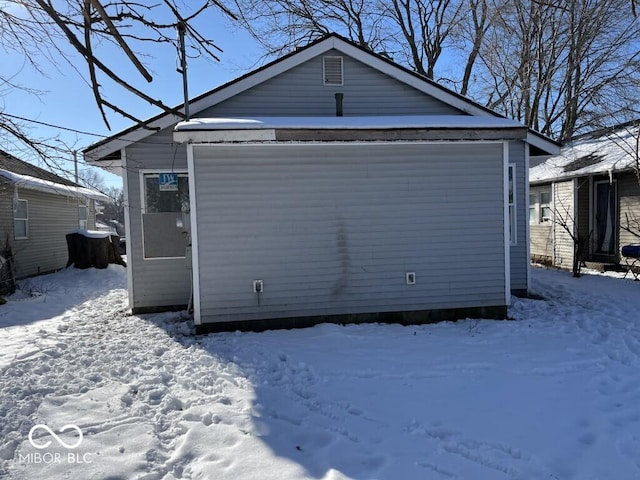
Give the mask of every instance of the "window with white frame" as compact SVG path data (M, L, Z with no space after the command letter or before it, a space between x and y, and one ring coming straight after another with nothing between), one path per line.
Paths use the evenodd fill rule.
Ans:
M546 191L540 192L540 223L546 222L550 222L552 220L551 195L551 191Z
M85 205L79 204L78 209L79 227L82 229L88 229L88 207Z
M14 239L24 239L28 238L28 200L17 199L15 203L14 216Z
M508 180L509 188L508 197L509 219L509 237L511 246L517 244L517 227L516 204L516 164L509 164L508 169Z
M187 173L169 172L171 173L142 173L143 210L142 215L143 237L143 248L144 258L148 259L185 257L188 243L188 235L184 232L184 228L179 226L184 224L184 217L189 211L189 189Z
M552 221L552 197L550 188L529 193L529 220L530 224L534 224L547 223Z
M529 223L538 223L538 195L535 193L529 193Z

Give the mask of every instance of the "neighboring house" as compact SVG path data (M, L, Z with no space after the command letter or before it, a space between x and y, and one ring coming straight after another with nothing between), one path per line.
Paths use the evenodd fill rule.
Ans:
M193 121L179 124L179 116L162 114L85 149L86 160L123 174L128 209L126 219L130 307L137 312L188 304L192 290L195 322L201 330L307 325L323 321L397 321L407 323L468 316L505 317L511 291L525 293L529 287L527 203L529 157L560 152L557 143L338 36L330 35L190 101Z
M16 279L58 270L65 267L68 257L66 234L73 230L94 228L95 199L103 200L107 197L92 190L84 188L72 182L0 150L0 247L4 250L9 247L13 256Z
M574 243L571 236L585 240L584 260L598 263L602 266L619 264L623 260L620 255L621 248L628 244L640 243L640 190L638 172L638 145L639 125L635 122L582 135L563 148L560 155L553 156L530 170L529 214L531 234L531 260L565 268L571 269L574 257Z

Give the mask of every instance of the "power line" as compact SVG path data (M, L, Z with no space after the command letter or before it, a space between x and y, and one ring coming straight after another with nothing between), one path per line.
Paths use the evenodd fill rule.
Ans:
M2 113L1 115L12 118L49 127L81 134L93 136L103 138L110 138L110 136L83 131L71 128L65 127L44 122L5 113Z

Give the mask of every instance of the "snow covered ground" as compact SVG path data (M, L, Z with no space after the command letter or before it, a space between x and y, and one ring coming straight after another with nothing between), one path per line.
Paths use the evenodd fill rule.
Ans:
M28 281L23 287L32 295L16 294L0 310L0 478L23 479L347 479L544 479L640 479L640 282L593 275L574 280L568 273L534 269L534 290L547 299L543 301L515 299L509 313L515 321L472 320L415 327L393 325L321 326L299 330L193 336L192 325L184 313L128 316L124 268L113 266L106 270L69 270Z

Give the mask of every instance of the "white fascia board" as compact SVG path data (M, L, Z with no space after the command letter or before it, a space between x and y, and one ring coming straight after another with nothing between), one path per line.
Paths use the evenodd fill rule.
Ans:
M111 160L107 161L91 160L86 160L85 158L85 163L92 166L100 168L118 176L122 178L124 177L124 171L123 173L125 162L122 160Z
M85 161L91 165L100 167L111 162L115 166L122 166L121 162L111 161L102 162L100 158L127 147L132 144L152 135L158 131L169 127L182 120L178 115L168 114L148 124L146 128L139 128L123 135L115 134L113 139L93 149L86 151L84 154Z
M536 147L546 152L550 155L558 155L561 151L561 147L553 141L548 140L540 134L536 134L529 130L526 139L527 143Z

